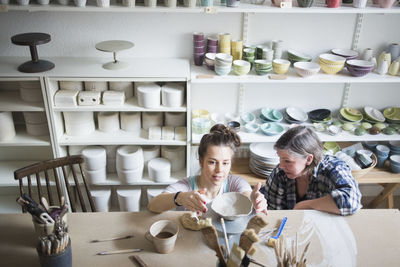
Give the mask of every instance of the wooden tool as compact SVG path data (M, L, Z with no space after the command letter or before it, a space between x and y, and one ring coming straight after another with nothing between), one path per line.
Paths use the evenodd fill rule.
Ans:
M101 242L110 241L119 240L132 238L135 236L131 235L126 235L128 236L118 237L114 237L101 239L91 240L88 242L93 243Z
M127 249L123 250L107 251L100 252L95 255L106 255L121 254L130 253L139 252L143 250L141 249Z
M221 223L223 231L225 244L227 253L227 257L229 258L230 250L229 242L228 239L225 225L224 218L221 218Z
M129 257L133 262L138 264L139 266L140 267L148 267L148 265L138 256L140 255L134 255Z
M209 246L215 251L220 261L220 264L224 267L226 266L226 262L218 240L218 234L214 226L208 226L210 227L206 227L201 230L204 236L207 241Z

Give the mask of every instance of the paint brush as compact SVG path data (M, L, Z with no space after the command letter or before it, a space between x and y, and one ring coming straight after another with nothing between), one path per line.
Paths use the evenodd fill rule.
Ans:
M130 253L139 252L143 250L141 249L128 249L124 250L120 250L110 251L105 251L97 253L96 255L108 255L119 254Z
M282 220L282 221L279 228L278 232L276 236L271 236L268 240L267 245L271 247L273 247L280 236L286 223L287 219L287 217L284 217Z
M93 243L101 242L110 241L119 240L132 238L135 236L131 235L126 235L128 236L118 237L114 237L101 239L91 240L88 242Z
M229 258L230 252L229 242L228 239L225 225L224 218L220 218L223 231L225 243L227 254L227 258Z

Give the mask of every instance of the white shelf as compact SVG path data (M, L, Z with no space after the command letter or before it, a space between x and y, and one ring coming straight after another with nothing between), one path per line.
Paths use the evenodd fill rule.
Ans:
M23 101L20 97L19 91L17 90L8 90L6 91L0 90L0 111L7 111L18 112L33 111L44 112L45 110L43 102L27 102Z
M187 177L186 173L186 169L184 169L177 172L171 173L171 176L169 180L164 182L155 182L149 178L148 173L144 171L142 180L137 182L131 183L130 184L124 183L119 179L117 173L107 173L107 177L106 182L93 184L93 186L103 186L122 185L143 186L151 185L156 186L160 186L169 185ZM69 181L73 186L74 182L74 181L72 177L69 177Z
M362 136L358 136L349 132L343 131L339 135L332 136L327 133L322 132L316 132L320 139L320 140L324 142L329 141L343 142L344 141L352 142L373 141L381 141L400 140L400 134L388 135L381 133L377 135L366 134ZM249 133L242 131L238 133L241 139L242 143L265 142L276 142L281 135L270 136L264 135L260 130L256 133ZM200 142L202 135L193 133L191 143L197 146ZM283 124L286 130L290 127L286 124L281 123ZM303 124L309 126L312 124Z
M270 1L262 5L258 5L245 3L241 3L239 7L233 8L219 5L219 2L214 1L214 7L198 7L190 8L179 6L175 8L169 8L162 6L158 6L154 8L136 5L135 7L131 8L120 5L116 5L115 1L111 1L110 7L104 8L95 6L94 3L90 2L84 7L75 7L72 3L68 6L56 5L57 4L45 5L32 4L25 6L16 5L14 4L1 6L1 11L26 11L30 12L45 11L72 12L93 12L144 13L208 13L212 14L219 13L286 13L291 14L295 13L308 14L358 14L360 13L365 14L376 13L374 14L389 13L400 13L400 8L395 7L388 9L381 8L377 6L369 6L365 8L355 8L350 4L343 4L338 8L328 8L324 6L316 6L316 4L310 8L298 8L295 1L293 1L293 8L280 8L271 5Z
M51 145L50 141L50 137L49 135L39 136L34 136L27 134L26 130L24 129L19 129L25 127L16 127L16 135L13 139L6 141L1 141L0 143L0 147L3 146L49 146Z
M87 136L79 136L75 137L64 134L59 138L59 145L63 146L76 145L134 145L164 145L185 146L187 141L165 140L151 140L144 137L148 135L146 131L142 129L141 134L139 137L136 136L131 133L121 130L117 131L114 133L107 133L96 130L95 132Z
M284 80L275 80L268 78L273 72L267 75L258 76L253 69L249 74L242 76L238 76L233 73L233 69L227 76L218 76L214 71L208 70L206 66L197 66L191 65L191 81L193 84L200 83L297 83L295 84L304 83L400 83L400 76L382 75L384 76L374 73L370 73L362 77L355 77L350 75L346 69L344 69L336 75L331 75L323 73L322 70L317 74L313 76L304 78L297 75L292 66L286 76L288 77Z
M24 73L24 76L32 76L36 77L39 75L53 78L58 77L63 77L56 80L70 80L101 81L123 81L122 77L127 80L144 81L186 81L190 76L190 65L187 59L151 58L125 58L121 56L119 59L130 64L129 68L114 71L112 70L107 70L102 67L103 64L112 61L112 53L108 53L110 57L100 58L74 58L70 57L66 58L59 57L43 58L49 60L55 64L55 68L40 74L36 73ZM16 78L21 77L21 72L17 71L17 66L30 59L25 57L2 57L0 63L0 72L3 77ZM130 77L137 77L136 79L128 78ZM92 50L95 50L94 45Z
M14 179L14 171L20 168L36 163L38 161L26 161L20 160L22 161L0 161L0 185L1 187L6 186L19 186L19 182L18 181ZM36 178L31 177L33 183L36 185ZM17 196L16 195L14 200L15 200Z
M53 111L66 111L71 112L94 111L118 111L125 112L129 111L146 112L187 112L186 104L181 107L174 108L166 107L161 105L157 108L144 108L138 105L138 101L137 98L130 98L121 106L110 106L106 105L88 106L66 107L53 107Z

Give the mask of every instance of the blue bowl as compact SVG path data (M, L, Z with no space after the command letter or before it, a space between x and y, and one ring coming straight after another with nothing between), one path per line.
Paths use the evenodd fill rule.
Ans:
M262 108L261 111L261 115L266 119L270 121L278 122L282 121L283 117L282 113L275 109L269 108Z
M392 172L395 173L400 173L400 166L398 165L391 164L393 163L391 161L390 167Z
M265 135L272 136L277 135L281 133L285 130L283 126L277 123L265 123L261 125L260 128Z

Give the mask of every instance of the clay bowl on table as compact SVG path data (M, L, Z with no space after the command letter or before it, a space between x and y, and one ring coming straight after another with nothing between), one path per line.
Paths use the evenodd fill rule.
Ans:
M252 211L253 206L249 198L238 192L228 192L230 193L225 193L217 196L213 201L211 205L211 209L226 220L235 220L241 217L248 216Z

